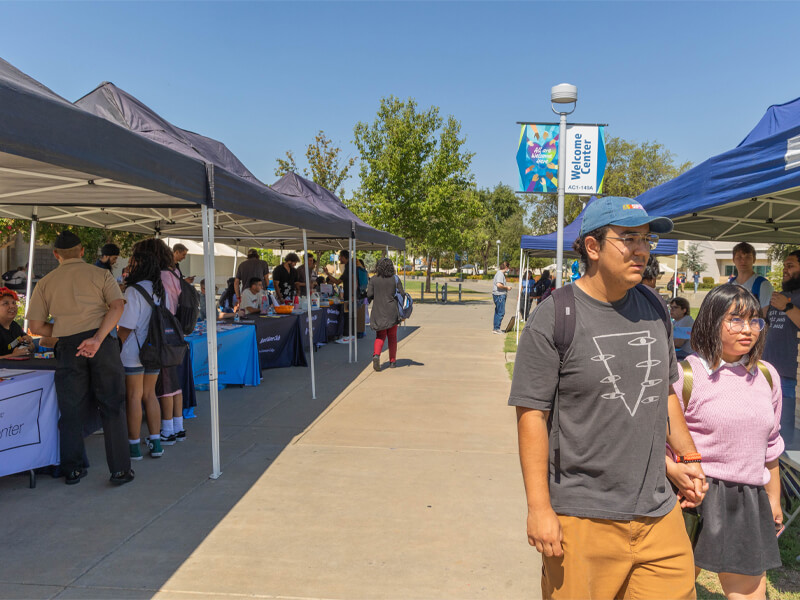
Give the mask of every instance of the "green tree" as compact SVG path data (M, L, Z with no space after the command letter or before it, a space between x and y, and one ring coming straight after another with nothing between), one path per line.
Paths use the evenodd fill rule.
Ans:
M341 148L336 147L321 129L316 135L314 142L308 145L305 154L309 167L303 169L302 175L323 187L338 194L340 198L344 196L345 191L342 183L348 179L350 170L355 164L355 157L343 157ZM293 152L288 150L285 159L280 158L276 159L277 164L275 175L279 177L289 172L299 173Z
M497 247L496 240L501 240L500 252L501 258L515 264L519 261L520 236L531 232L525 224L525 206L510 186L500 184L491 189L482 189L477 192L477 197L480 204L480 210L467 234L468 244L465 248L472 257L472 261L482 266L486 273L490 264L496 262Z
M688 244L681 260L681 269L690 275L696 271L701 272L701 273L707 269L707 265L702 260L702 254L698 244Z
M453 116L441 117L437 106L422 110L413 99L401 100L392 96L381 100L376 118L372 124L360 122L354 128L355 143L360 155L360 186L355 192L351 208L368 223L378 228L390 231L405 238L411 250L428 256L428 289L430 285L431 258L445 251L461 251L467 240L467 228L482 210L473 189L470 166L473 155L464 148L465 139L461 134L461 125Z

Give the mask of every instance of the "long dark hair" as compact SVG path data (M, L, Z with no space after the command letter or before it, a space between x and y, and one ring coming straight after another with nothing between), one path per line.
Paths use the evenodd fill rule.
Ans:
M227 287L223 292L220 298L219 302L220 306L223 306L232 301L232 300L235 295L235 286L234 288L235 278L230 277L227 281Z
M166 244L163 240L155 238L150 238L140 241L135 244L133 248L134 253L138 251L149 253L155 256L161 270L173 269L175 265L173 252Z
M382 258L377 262L376 267L376 274L382 277L389 278L394 277L395 273L394 265L391 259L387 258Z
M150 281L153 286L153 295L163 299L164 290L161 278L161 270L157 259L155 255L151 253L138 250L134 250L129 263L129 272L126 281L126 285L130 286L131 284L138 283L142 281Z
M717 368L722 360L722 343L720 333L723 321L733 306L733 315L747 320L761 317L761 308L759 300L745 288L736 284L725 284L715 288L707 295L702 304L692 329L690 344L707 361L712 368ZM762 329L748 355L747 370L752 369L761 358L766 340L766 329Z

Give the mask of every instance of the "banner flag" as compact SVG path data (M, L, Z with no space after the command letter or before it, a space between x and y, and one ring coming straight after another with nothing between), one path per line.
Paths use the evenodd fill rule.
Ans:
M517 162L519 173L519 192L558 193L559 124L523 124L521 130L517 153ZM606 163L606 158L603 126L589 125L568 125L566 133L566 162L565 193L586 195L602 193Z

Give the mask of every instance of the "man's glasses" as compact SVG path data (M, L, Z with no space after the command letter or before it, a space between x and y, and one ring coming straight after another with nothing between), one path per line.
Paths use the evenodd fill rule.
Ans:
M641 244L646 244L650 250L654 250L658 243L659 239L658 235L650 233L642 234L644 233L629 233L620 237L606 236L609 239L621 240L627 248L632 249L637 247Z
M758 333L765 327L766 323L764 319L760 318L755 318L748 321L740 318L735 317L724 321L728 324L728 328L731 333L739 333L748 325L750 330L754 333Z

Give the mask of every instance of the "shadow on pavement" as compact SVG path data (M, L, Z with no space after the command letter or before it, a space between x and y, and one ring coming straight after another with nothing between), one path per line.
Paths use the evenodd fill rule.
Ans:
M261 386L220 390L219 398L222 477L212 479L208 392L198 392L197 418L186 421L187 441L165 448L164 457L133 462L136 480L118 488L109 485L102 435L92 435L85 440L91 468L79 485L66 486L63 479L40 475L35 490L28 487L28 476L17 475L0 478L0 504L4 518L0 527L0 598L150 598L191 555L196 548L270 466L277 456L348 388L370 364L375 333L368 329L366 337L358 341L358 361L348 363L348 346L330 343L316 352L316 399L311 398L310 368L263 370ZM400 327L398 339L403 340L418 327ZM404 366L423 365L403 358Z

